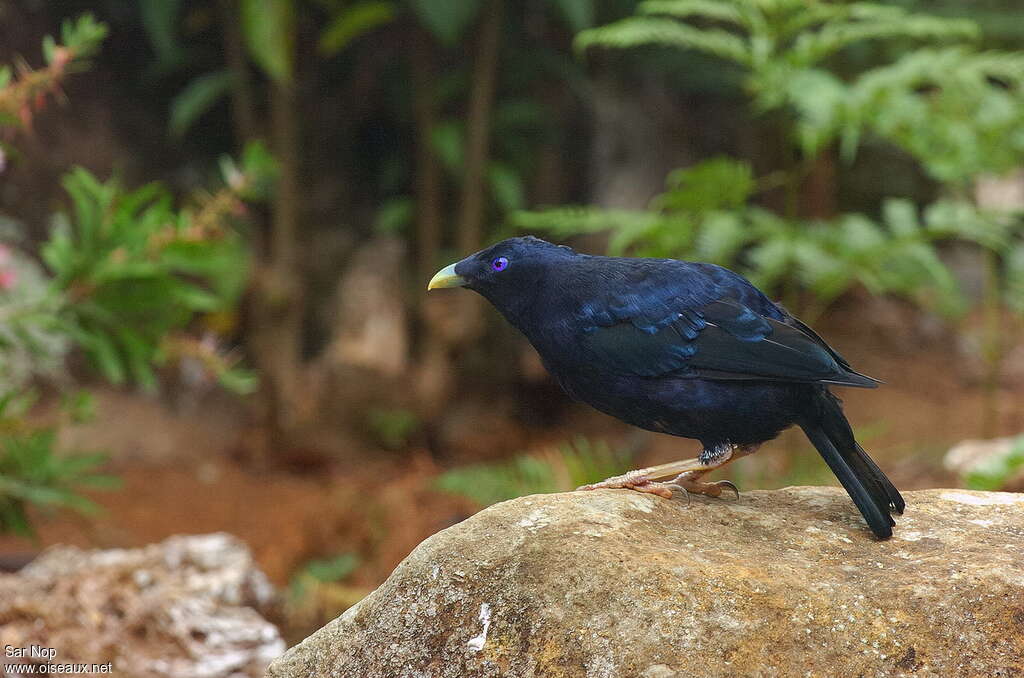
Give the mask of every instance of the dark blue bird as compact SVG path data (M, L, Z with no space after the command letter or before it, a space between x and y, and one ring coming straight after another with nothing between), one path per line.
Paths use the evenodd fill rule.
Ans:
M858 373L815 333L739 275L717 265L674 260L590 256L531 237L508 239L441 270L427 288L466 286L487 298L534 345L546 367L569 395L603 412L644 429L699 440L704 448L698 458L631 472L585 488L628 488L670 497L673 487L717 497L731 482L702 482L704 474L754 450L792 425L800 426L850 495L875 535L883 539L892 535L892 513L902 513L905 503L898 491L856 441L838 399L828 390L830 385L874 388L878 381Z

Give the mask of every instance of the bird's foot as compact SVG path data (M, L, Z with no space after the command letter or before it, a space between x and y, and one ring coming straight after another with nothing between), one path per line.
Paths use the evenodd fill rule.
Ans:
M680 475L668 484L681 489L688 494L699 494L715 498L721 498L724 490L728 489L735 495L732 501L736 501L740 498L740 493L736 485L730 481L725 480L710 482L701 481L700 476L691 472L680 473Z
M660 482L653 480L650 474L651 469L644 468L630 471L623 475L611 477L597 483L580 486L576 490L617 489L629 489L644 493L648 493L670 499L673 495L673 490L681 490L685 493L685 488L674 482Z

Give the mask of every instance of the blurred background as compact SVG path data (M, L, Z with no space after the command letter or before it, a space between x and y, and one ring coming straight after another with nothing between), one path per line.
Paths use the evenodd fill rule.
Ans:
M230 533L245 542L280 594L272 620L292 642L370 592L420 540L491 503L526 493L565 490L630 468L694 456L697 443L635 430L569 400L547 376L527 342L468 291L424 292L436 269L501 238L529 233L587 251L714 261L739 271L814 327L861 371L887 382L875 391L842 390L859 438L901 490L941 487L1024 490L1024 235L1024 26L1016 0L897 0L883 3L731 0L0 0L0 566L15 572L47 546L138 547L178 534ZM835 482L802 435L787 435L725 471L743 490Z

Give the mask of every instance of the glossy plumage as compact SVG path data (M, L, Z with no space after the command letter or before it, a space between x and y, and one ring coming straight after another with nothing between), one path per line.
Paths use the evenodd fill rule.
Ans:
M706 449L766 442L793 424L801 426L851 495L874 532L880 537L891 536L891 512L904 509L899 493L855 441L837 399L828 390L829 384L873 388L878 382L854 371L847 361L812 331L740 276L717 265L670 260L589 256L530 237L506 240L453 265L460 284L479 292L530 340L551 373L571 396L640 428L700 440ZM500 258L508 259L499 272L491 264Z

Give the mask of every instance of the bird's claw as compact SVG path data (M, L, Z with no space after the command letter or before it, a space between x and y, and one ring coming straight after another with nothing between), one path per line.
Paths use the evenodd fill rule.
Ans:
M714 484L722 488L727 488L733 491L735 497L730 501L738 501L740 497L740 492L735 484L728 480L721 480Z
M669 489L675 490L682 494L685 499L688 506L690 505L691 501L690 493L686 488L681 485L673 483L668 485Z

